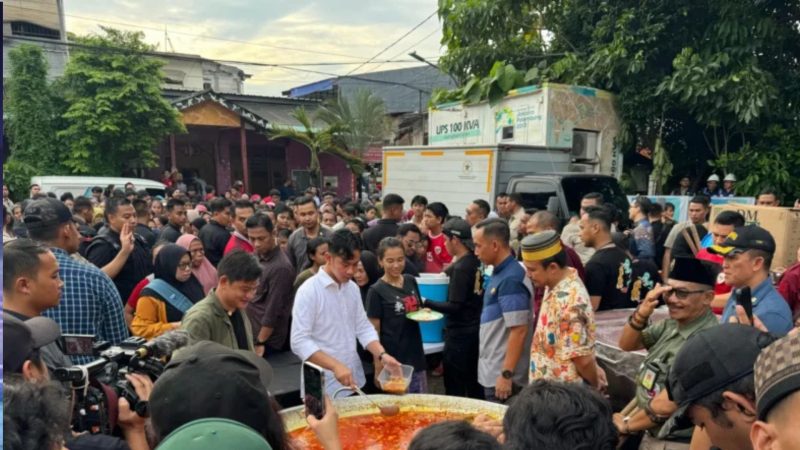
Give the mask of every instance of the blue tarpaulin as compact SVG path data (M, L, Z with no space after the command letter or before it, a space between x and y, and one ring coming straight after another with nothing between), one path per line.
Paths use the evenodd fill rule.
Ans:
M320 81L293 88L289 92L289 97L294 98L300 97L315 93L315 92L328 91L333 89L335 79L333 78Z

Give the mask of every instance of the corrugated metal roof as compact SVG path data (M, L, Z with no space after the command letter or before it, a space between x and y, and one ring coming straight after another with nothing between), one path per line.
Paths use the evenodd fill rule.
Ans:
M426 65L408 68L361 74L350 77L340 77L328 79L296 87L284 92L284 94L294 96L304 96L337 87L340 94L347 98L352 98L359 89L368 89L384 100L388 114L398 114L412 112L422 112L426 111L431 92L436 88L452 88L456 86L449 76L434 68Z

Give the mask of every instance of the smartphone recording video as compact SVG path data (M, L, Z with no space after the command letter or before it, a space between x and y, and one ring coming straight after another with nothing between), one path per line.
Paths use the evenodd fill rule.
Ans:
M310 362L304 362L303 367L304 393L304 402L306 415L312 415L321 420L325 414L325 403L324 399L325 375L322 368Z

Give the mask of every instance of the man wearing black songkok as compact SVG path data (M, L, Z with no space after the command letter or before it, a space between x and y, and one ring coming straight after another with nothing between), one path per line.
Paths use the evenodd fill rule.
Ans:
M714 295L713 288L717 274L713 266L694 258L676 258L674 267L665 286L656 285L639 305L624 327L619 343L620 350L629 351L645 349L649 352L640 368L635 381L636 387L635 405L632 410L614 415L614 421L622 435L644 433L641 448L689 449L688 442L692 429L679 431L669 437L669 442L659 441L655 437L668 416L657 414L652 407L653 399L664 390L668 372L677 353L689 337L698 331L718 325L718 321L709 307ZM670 318L656 323L650 323L650 317L662 298L669 311Z

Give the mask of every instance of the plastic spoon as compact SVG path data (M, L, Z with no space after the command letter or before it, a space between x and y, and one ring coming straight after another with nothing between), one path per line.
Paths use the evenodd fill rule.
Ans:
M387 416L395 416L400 412L400 408L396 405L390 405L382 406L378 404L370 397L366 394L359 388L357 386L353 386L354 391L360 395L368 399L373 405L379 409L382 415Z

